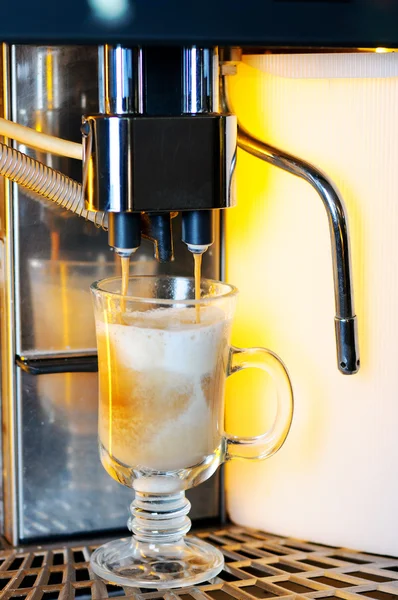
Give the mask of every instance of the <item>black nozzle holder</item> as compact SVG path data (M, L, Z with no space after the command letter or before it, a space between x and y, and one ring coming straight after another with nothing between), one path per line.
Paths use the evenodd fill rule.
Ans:
M213 210L196 210L194 211L186 211L182 212L182 240L187 244L190 251L200 253L205 251L214 241L213 232Z
M109 246L113 247L118 254L127 256L136 250L141 245L141 224L140 213L118 212L108 212L108 240Z
M141 216L141 226L142 236L150 240L154 243L155 251L155 258L160 262L168 262L174 260L172 225L170 213L143 213Z

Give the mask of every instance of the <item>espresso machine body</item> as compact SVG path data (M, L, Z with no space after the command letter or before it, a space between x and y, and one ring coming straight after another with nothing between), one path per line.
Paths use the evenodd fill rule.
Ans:
M86 210L107 212L112 237L89 222L67 214L5 179L2 186L1 219L1 311L4 535L12 542L102 532L123 527L126 506L130 501L129 492L108 479L99 462L96 443L96 398L97 392L95 342L88 287L91 282L118 271L119 265L108 245L120 254L137 248L125 242L120 214L134 215L134 233L147 233L140 214L148 210L151 228L160 214L164 234L172 222L174 249L168 244L164 263L158 260L165 248L156 237L157 259L153 255L153 243L143 239L133 259L133 273L191 274L193 260L188 248L205 247L203 276L224 278L223 209L232 206L236 142L232 117L217 100L217 46L241 46L249 53L255 48L360 48L398 45L397 6L390 3L342 1L308 2L280 0L202 3L199 10L182 0L171 3L123 0L108 3L95 0L77 1L62 4L17 2L9 6L0 24L0 37L4 42L2 50L2 116L50 134L79 141L81 124L94 176L87 178ZM190 206L175 202L172 193L166 205L134 206L135 196L125 204L98 202L101 193L97 174L106 167L101 140L107 140L107 124L117 114L121 139L136 139L136 122L141 128L146 117L173 118L187 140L186 119L201 117L209 130L204 141L219 149L217 169L206 169L212 192L202 205L196 195ZM119 53L122 61L129 55L139 74L145 71L145 85L139 77L124 97L130 105L111 108L111 102L120 100L120 89L112 96L110 63ZM215 478L195 491L192 497L196 518L223 518L222 484ZM338 193L318 173L288 155L274 155L270 160L305 179L314 178L329 207L340 207ZM81 182L80 165L72 159L59 159L16 145L18 149ZM340 248L344 268L336 267L336 297L350 297L349 253ZM185 85L180 64L188 65L189 74L204 74L200 103L187 93L194 77ZM336 325L336 336L355 338L354 311ZM337 210L330 219L334 240L345 240L344 214ZM206 227L206 212L211 212L214 237L208 243L189 235ZM199 213L199 227L188 222L193 213ZM254 155L267 154L267 148L252 147ZM353 373L359 366L359 358L353 353ZM205 93L210 80L214 81L210 97ZM195 63L196 49L201 49L201 60ZM248 150L252 141L240 138ZM346 367L345 359L338 362L343 372ZM293 162L302 173L293 172ZM132 78L121 79L129 86Z
M109 250L106 232L81 218L63 212L47 201L41 201L18 186L2 180L1 221L2 225L1 262L2 311L1 318L2 358L3 469L4 535L15 544L24 541L124 529L126 525L126 510L132 500L132 492L109 478L100 463L97 444L97 387L95 331L89 287L92 282L107 276L120 275L120 259ZM82 113L98 113L98 47L59 46L3 45L3 74L2 116L41 131L79 142ZM177 216L173 221L175 237L173 262L161 263L155 259L152 242L144 240L131 268L133 274L192 274L192 257L181 239L181 219ZM191 493L193 517L199 519L218 518L220 513L220 480L216 477ZM32 151L18 144L19 149L77 180L81 179L81 162ZM203 259L204 276L220 279L219 222L215 226L215 242Z

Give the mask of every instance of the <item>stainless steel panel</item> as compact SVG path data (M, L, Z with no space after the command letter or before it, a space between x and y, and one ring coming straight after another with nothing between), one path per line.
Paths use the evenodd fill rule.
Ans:
M120 270L118 262L108 249L106 233L81 219L61 213L58 209L30 198L14 185L11 196L0 197L0 214L5 213L3 276L1 280L2 393L3 445L5 461L5 507L6 537L13 542L62 534L87 533L125 527L132 493L109 478L100 464L97 448L97 374L28 375L15 366L15 353L39 356L56 352L72 355L95 347L95 342L89 285L94 280ZM81 113L97 111L97 47L62 47L56 48L17 46L11 49L11 76L5 79L10 88L13 120L79 142ZM132 273L166 273L186 275L193 273L193 258L181 240L181 223L177 217L173 222L176 236L175 262L161 265L154 260L152 243L144 241L134 258ZM218 515L219 479L213 478L189 494L193 504L192 517L201 518ZM38 153L19 145L19 149L80 180L81 164L76 161ZM206 277L219 278L219 237L204 259L203 272Z
M123 487L108 476L100 463L97 442L97 373L73 373L36 376L21 372L21 424L23 433L21 453L21 523L19 535L21 539L59 534L68 535L96 530L114 529L126 526L129 504L132 500L133 492Z
M55 330L62 321L65 305L57 301L55 289L59 287L59 294L65 293L65 287L72 279L76 280L71 267L67 266L67 276L60 287L60 271L55 268L51 279L51 269L47 270L45 286L41 291L32 264L37 260L92 262L94 271L96 261L109 260L105 232L99 230L77 217L61 211L56 207L32 199L15 186L14 201L18 211L15 221L16 253L19 259L18 282L16 311L17 321L17 354L29 350L48 351L55 347L60 350L73 350L78 348L79 340L68 348L67 338L63 329L58 340L54 332L50 340L40 334L40 325L34 321L42 313L31 309L38 294L44 295L42 308L48 312L47 326ZM19 46L12 49L12 115L14 120L31 127L75 141L80 141L81 114L86 110L97 110L97 48L59 47L55 48ZM81 162L36 152L19 145L18 149L81 181ZM85 312L90 303L89 295L78 291L87 289L88 280L82 279L74 287L78 305ZM53 289L54 293L49 295L48 289ZM68 300L72 299L73 293L69 293Z

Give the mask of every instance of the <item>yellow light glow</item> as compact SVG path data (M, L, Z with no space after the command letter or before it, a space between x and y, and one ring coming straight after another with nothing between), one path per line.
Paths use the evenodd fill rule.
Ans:
M39 132L43 132L42 113L41 111L36 111L35 129Z
M88 163L87 177L86 184L86 198L88 205L90 209L94 206L94 196L95 192L93 183L94 181L94 174L93 159L91 156Z
M53 109L53 58L52 51L48 50L46 57L46 81L48 109Z
M311 390L298 410L285 449L300 437L299 451L288 457L288 468L294 470L300 461L310 465L325 421L323 408L312 388L310 358L306 344L309 335L307 319L310 315L316 325L316 340L328 369L339 378L335 364L335 351L333 326L334 304L329 232L325 211L317 194L306 182L239 151L237 167L237 206L226 214L226 279L239 287L240 295L233 333L233 343L242 347L263 346L277 352L286 363L291 375L295 394L302 387L308 386ZM318 131L322 129L331 140L334 134L334 123L325 122L321 103L311 104L316 95L319 84L316 80L285 79L241 65L237 77L230 77L229 86L233 108L245 128L270 143L319 164L317 148ZM267 430L274 415L276 396L272 379L251 369L229 378L226 393L226 430L236 435L258 435ZM227 469L227 491L229 500L239 496L235 488L236 482L247 489L258 490L261 480L274 481L280 455L262 463L231 462ZM310 112L318 126L310 128L307 122L289 119L292 97L303 106L311 107ZM255 509L243 502L239 517L248 522ZM320 164L327 172L336 161L334 148L326 163ZM349 204L353 196L343 189L345 199ZM315 287L316 291L309 298L306 291ZM344 87L344 80L336 80L335 85ZM282 80L283 95L278 92Z
M237 206L226 212L226 280L240 288L240 296L233 331L233 343L239 346L264 346L280 354L289 369L293 364L294 386L305 385L311 380L307 344L309 336L304 314L310 315L317 331L311 333L321 346L325 364L333 377L340 378L336 366L333 323L334 297L328 225L323 205L315 191L305 182L283 171L239 151L237 165ZM317 79L281 78L240 64L238 76L229 78L229 89L233 109L246 129L273 145L281 147L316 164L339 179L341 166L349 162L359 170L353 154L344 154L343 164L339 160L342 155L341 140L335 133L337 123L326 119L321 101L315 101L320 85ZM274 409L274 391L272 383L264 374L249 370L228 380L226 392L226 430L237 435L257 435L265 430ZM307 421L301 444L301 450L309 455L319 436L319 409L314 396L306 399L311 417ZM338 119L346 119L343 100L348 79L329 80L339 106ZM348 186L340 185L351 219L353 231L357 199L363 192L354 193ZM307 107L313 122L290 118L292 97L301 107ZM358 306L363 287L359 270L353 274ZM352 235L351 248L356 265L361 263L360 252ZM359 106L362 98L362 88L357 86L354 98ZM230 469L240 473L248 467L233 464ZM326 145L319 141L320 130L330 142ZM320 163L318 149L322 149L323 157ZM362 355L367 351L362 339ZM345 128L353 127L349 121ZM310 298L308 289L314 290ZM304 297L309 304L305 306Z
M375 47L377 48L358 48L357 51L362 52L387 53L393 53L397 51L397 49L395 48L379 47Z
M279 324L268 325L271 319L265 318L269 308L263 298L266 293L267 279L261 271L262 253L272 247L274 235L272 231L274 204L280 179L285 174L239 150L237 173L237 192L238 202L236 207L226 212L226 271L227 281L237 285L240 291L238 306L233 328L233 343L243 347L261 346L274 348L272 340L278 337ZM235 435L246 436L259 435L268 429L273 419L275 408L275 390L271 379L263 372L250 369L234 375L227 380L226 389L226 430ZM230 77L229 82L234 108L245 127L264 138L268 137L261 134L261 122L264 115L252 110L248 99L258 98L260 91L258 86L262 79L259 73L242 65L238 77ZM270 298L273 291L269 290ZM268 220L268 226L263 226Z

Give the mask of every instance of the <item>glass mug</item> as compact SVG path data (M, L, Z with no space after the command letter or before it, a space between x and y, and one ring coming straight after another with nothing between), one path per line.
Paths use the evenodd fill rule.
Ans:
M282 362L273 352L262 348L240 349L230 346L231 327L238 291L232 286L212 280L201 280L201 300L195 300L195 287L193 278L163 276L138 276L129 278L128 295L121 296L121 278L107 278L90 286L94 301L99 367L99 445L103 466L114 479L136 491L128 525L133 534L132 538L113 541L98 548L91 557L91 566L98 576L118 584L150 588L168 588L194 585L218 575L225 563L220 551L202 540L185 536L191 525L188 515L190 504L183 491L208 479L221 463L236 457L264 459L278 451L288 435L293 413L293 397L290 379ZM267 432L255 437L237 437L224 432L224 389L226 377L247 367L260 368L272 376L277 392L277 410L273 424Z

